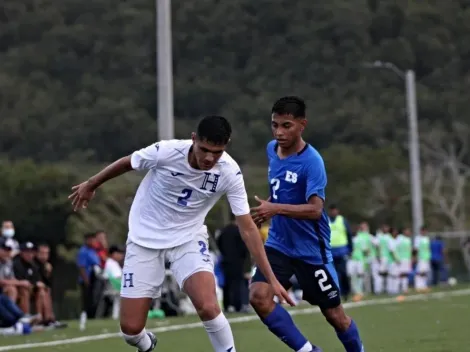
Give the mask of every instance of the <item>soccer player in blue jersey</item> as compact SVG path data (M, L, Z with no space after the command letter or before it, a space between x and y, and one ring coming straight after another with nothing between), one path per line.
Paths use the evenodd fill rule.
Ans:
M307 124L305 103L299 97L285 97L278 100L272 108L272 129L275 140L268 143L267 150L269 165L270 198L266 201L256 198L260 205L252 209L252 216L258 225L272 218L266 248L269 261L278 280L286 289L291 286L290 279L295 275L303 291L303 299L314 305L318 305L326 319L335 330L339 339L347 352L363 352L364 348L355 322L345 313L341 304L340 291L337 275L333 265L330 244L330 231L328 217L324 209L325 193L327 182L326 172L323 160L318 151L301 139ZM299 352L321 352L320 348L313 345L305 338L295 325L289 313L280 305L273 301L273 293L261 271L256 270L250 289L250 302L268 329L293 350Z

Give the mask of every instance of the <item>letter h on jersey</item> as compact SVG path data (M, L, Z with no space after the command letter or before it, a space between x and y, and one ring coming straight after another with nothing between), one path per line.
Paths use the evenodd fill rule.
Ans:
M216 190L218 182L220 175L211 173L205 172L205 176L201 187L199 188L206 191L209 183L210 184L209 189L210 187L209 191L214 192L216 192Z
M123 281L122 279L123 284L123 288L132 288L134 287L133 282L133 273L124 273L123 276Z

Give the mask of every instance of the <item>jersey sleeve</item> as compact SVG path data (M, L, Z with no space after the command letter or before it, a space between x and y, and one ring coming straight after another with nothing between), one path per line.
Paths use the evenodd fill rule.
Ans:
M239 169L235 169L232 176L226 193L232 212L236 216L240 216L249 214L250 210L247 193L245 187L244 181L242 173Z
M316 155L309 159L309 162L306 169L306 192L305 196L307 203L312 196L317 196L324 200L325 200L325 190L327 183L327 178L324 163L320 155Z
M148 170L156 168L158 165L159 161L162 157L164 142L159 142L146 147L136 151L131 155L131 165L134 170Z

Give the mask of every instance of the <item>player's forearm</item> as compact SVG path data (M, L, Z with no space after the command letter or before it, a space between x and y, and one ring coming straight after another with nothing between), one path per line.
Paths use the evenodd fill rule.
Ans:
M301 204L297 205L287 204L276 204L277 208L277 214L282 215L293 218L304 220L317 220L321 218L323 207L319 207L313 204Z
M268 260L266 254L262 240L257 228L255 226L254 228L246 231L241 231L241 236L247 247L257 266L261 271L267 280L270 283L276 280L275 276L270 265Z
M133 170L131 163L131 156L126 156L114 162L102 170L97 174L91 177L88 181L96 188L97 188L107 181L123 174L132 170Z

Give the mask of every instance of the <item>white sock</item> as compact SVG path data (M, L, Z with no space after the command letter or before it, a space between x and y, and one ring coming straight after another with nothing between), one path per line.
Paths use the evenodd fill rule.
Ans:
M122 334L125 340L130 346L137 347L139 351L145 351L149 350L152 344L152 342L145 329L137 335L127 335L123 333Z
M402 277L401 280L402 292L407 292L409 288L409 282L408 277Z
M313 348L313 347L310 342L308 342L299 350L295 352L311 352Z
M235 348L233 335L228 321L222 312L215 319L208 321L202 321L211 342L215 352L236 352Z
M394 294L394 278L390 275L388 275L386 281L386 292L389 294Z
M415 288L418 290L424 289L425 287L425 285L423 277L421 275L417 275L415 278Z
M364 291L364 281L363 276L358 276L357 279L357 293L361 295L363 295Z
M375 279L375 293L380 294L383 292L384 277L381 275L377 275Z

